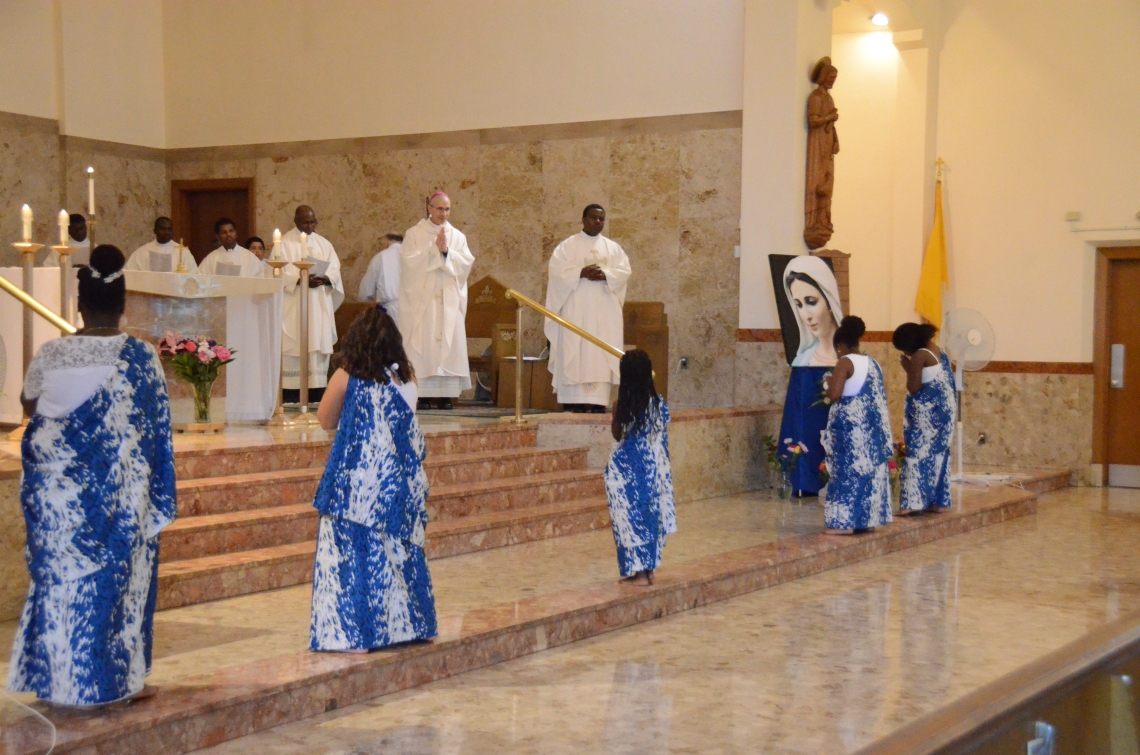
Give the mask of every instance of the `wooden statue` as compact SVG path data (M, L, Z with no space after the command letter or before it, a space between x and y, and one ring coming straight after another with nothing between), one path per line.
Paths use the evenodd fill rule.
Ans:
M829 91L834 85L838 71L832 64L830 57L822 57L812 71L811 81L818 85L808 98L807 111L808 138L805 195L805 218L804 239L809 249L816 249L825 246L832 236L831 205L834 183L834 155L839 152L839 142L834 124L838 119L838 112Z

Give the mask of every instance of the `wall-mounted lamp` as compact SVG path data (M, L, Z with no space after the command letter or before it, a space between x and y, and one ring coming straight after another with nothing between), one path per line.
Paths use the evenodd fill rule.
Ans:
M885 14L880 12L874 14L871 18L871 23L876 26L885 27L889 25L889 17Z

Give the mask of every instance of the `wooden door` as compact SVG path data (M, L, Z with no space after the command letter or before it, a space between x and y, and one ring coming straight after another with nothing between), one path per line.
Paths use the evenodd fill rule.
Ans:
M1098 415L1096 419L1098 427L1103 425L1103 438L1101 442L1101 463L1105 466L1109 486L1140 487L1140 248L1099 249L1098 260L1096 386Z
M180 181L172 181L172 219L174 223L176 240L181 238L199 264L218 245L214 231L214 223L224 216L232 219L237 230L239 243L243 245L248 237L255 234L254 178L240 178L236 179L211 179Z

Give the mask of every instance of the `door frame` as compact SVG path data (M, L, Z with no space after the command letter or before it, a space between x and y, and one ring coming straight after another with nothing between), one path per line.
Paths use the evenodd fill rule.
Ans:
M248 200L248 212L247 225L250 235L256 235L256 181L254 177L235 178L176 180L171 181L171 217L175 231L175 238L179 238L180 228L183 239L186 235L190 214L188 194L193 192L247 190Z
M1107 413L1111 351L1109 332L1110 314L1108 304L1112 263L1125 260L1140 260L1140 246L1126 247L1097 247L1095 267L1094 332L1093 352L1094 362L1094 388L1092 464L1100 467L1100 486L1107 485L1109 472L1108 455Z

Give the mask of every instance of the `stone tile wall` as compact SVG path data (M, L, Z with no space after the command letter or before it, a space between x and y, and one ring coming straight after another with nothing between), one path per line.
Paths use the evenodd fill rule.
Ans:
M628 299L664 301L671 331L670 400L675 406L731 406L737 317L738 267L732 248L739 243L740 129L732 118L712 127L684 128L671 121L662 131L613 129L614 133L559 129L547 134L529 131L513 142L501 133L453 146L347 145L345 151L325 154L275 154L259 145L248 158L236 153L243 148L199 149L170 158L170 179L255 177L258 233L267 238L275 227L288 230L296 204L312 204L320 220L319 231L334 243L342 260L347 295L353 296L383 233L404 231L420 219L425 195L436 189L447 190L453 201L452 222L467 235L476 259L472 280L489 274L541 301L545 296L546 264L556 244L579 230L582 207L599 202L609 211L606 233L627 249L633 269ZM542 348L539 317L527 314L527 348L534 354ZM689 370L677 369L680 356L689 356Z
M0 477L0 622L17 618L27 593L29 578L24 556L24 546L26 538L26 530L19 497L19 479L17 474L6 474Z
M976 372L967 374L964 421L965 460L966 464L1009 465L1025 468L1061 468L1074 470L1073 484L1089 485L1093 413L1093 378L1089 375L1033 374ZM781 343L736 343L735 403L740 406L774 403L783 404L789 372ZM902 439L902 421L905 398L905 377L898 360L898 354L889 343L864 342L864 352L874 357L883 367L895 440ZM972 445L983 431L988 436L985 446Z
M95 167L97 180L97 243L114 243L128 255L137 247L153 238L152 229L156 216L169 214L170 194L163 151L60 136L57 121L0 112L0 266L15 266L21 263L11 244L21 239L20 205L27 203L35 210L34 242L46 244L58 243L57 214L62 207L73 213L83 211L87 200L86 167Z

